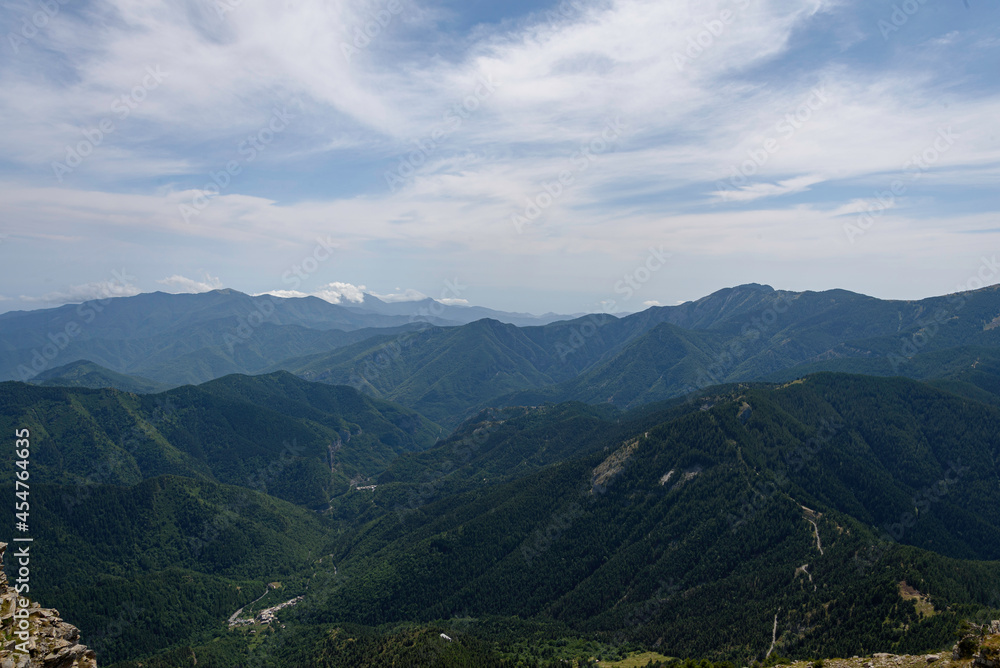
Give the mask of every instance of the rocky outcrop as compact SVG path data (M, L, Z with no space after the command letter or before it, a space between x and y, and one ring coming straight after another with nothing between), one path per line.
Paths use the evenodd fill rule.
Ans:
M1000 621L994 621L985 625L967 624L962 638L955 646L953 653L933 653L914 655L897 655L886 653L875 653L869 657L833 658L815 662L805 661L795 661L775 668L856 668L1000 668Z
M8 584L6 575L0 567L0 668L97 668L95 652L78 643L81 634L77 628L63 621L56 610L42 608L35 602L28 601L26 624L22 624L22 617L15 618L18 595ZM0 543L0 561L1 563L8 544Z
M991 635L984 640L980 645L978 653L973 658L973 666L976 668L1000 668L1000 635ZM990 626L990 632L996 634L1000 634L1000 620L992 622Z
M972 668L1000 668L1000 619L981 625L972 624L966 627L966 632L954 646L952 654L952 660L972 659Z

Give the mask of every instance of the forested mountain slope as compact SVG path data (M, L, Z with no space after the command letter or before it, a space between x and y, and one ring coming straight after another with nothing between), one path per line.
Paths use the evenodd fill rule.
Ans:
M365 396L352 389L313 384L283 373L270 376L232 376L202 387L186 386L155 395L137 395L111 390L33 386L16 382L0 383L0 424L11 433L15 427L30 429L34 435L33 476L40 482L86 485L91 483L133 485L144 479L169 474L250 487L308 507L324 508L332 495L346 491L351 480L361 481L379 472L399 453L427 448L441 433L438 427L408 409ZM5 473L13 477L13 459L4 462ZM273 394L279 388L280 400Z
M319 570L312 595L287 618L315 624L377 624L492 615L552 618L581 633L596 633L608 640L624 635L673 655L713 656L746 662L767 652L776 618L780 653L795 656L824 656L932 649L948 642L964 611L994 602L1000 587L1000 411L910 380L823 374L784 386L735 388L706 398L674 418L624 439L616 433L606 446L498 484L486 480L453 495L444 484L422 502L399 510L400 493L408 471L420 483L426 471L401 459L393 466L395 481L375 488L368 520L347 534L333 551L337 569ZM472 431L526 418L503 411L487 415ZM536 409L535 419L565 424L565 408ZM514 441L498 444L484 453L501 460ZM521 425L520 429L540 431L541 425Z
M720 383L761 379L790 380L822 369L928 378L954 373L957 368L1000 349L1000 293L996 287L917 301L886 301L840 290L799 293L776 291L767 286L749 285L720 291L695 302L673 307L656 307L622 318L599 314L538 327L517 328L494 321L481 321L461 327L375 338L327 353L286 360L276 365L311 380L351 385L365 392L409 406L450 427L481 409L492 406L568 401L605 402L626 408L678 396Z

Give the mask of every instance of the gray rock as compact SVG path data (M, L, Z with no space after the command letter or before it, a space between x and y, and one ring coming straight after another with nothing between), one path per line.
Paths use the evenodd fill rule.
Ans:
M28 607L29 640L25 643L28 653L17 650L18 640L13 640L0 646L0 668L97 668L95 652L77 642L81 636L79 630L61 619L57 610L41 608L38 603L32 601ZM9 587L6 575L0 566L0 610L4 610L0 621L4 627L13 626L14 621L15 599L19 598L16 592ZM0 564L8 544L0 542Z

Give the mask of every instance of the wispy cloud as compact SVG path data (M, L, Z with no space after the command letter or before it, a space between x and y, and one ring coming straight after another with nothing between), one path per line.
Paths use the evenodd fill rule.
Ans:
M401 290L399 287L396 292L387 294L381 294L373 293L374 296L385 302L400 302L419 301L428 299L428 296L416 290L412 289Z
M736 190L727 190L712 192L713 195L725 201L732 201L749 202L764 197L770 197L802 192L808 190L810 186L823 182L825 178L821 176L811 175L806 175L774 183L758 183L741 187Z
M168 286L178 292L189 293L201 293L219 289L225 287L219 277L213 277L206 273L203 281L192 279L179 275L174 275L156 282Z
M566 14L541 12L457 34L435 4L406 0L381 33L348 59L343 52L374 11L366 0L238 5L221 18L213 7L90 0L78 11L61 11L42 32L0 63L0 152L0 219L60 259L83 247L93 256L169 253L158 273L174 289L201 290L215 281L184 278L210 263L235 289L264 290L259 267L274 255L294 265L325 235L335 235L342 255L326 267L370 285L414 285L429 293L454 266L495 287L542 281L554 291L600 290L640 248L667 240L675 252L714 261L768 239L758 252L790 264L809 257L815 271L838 275L842 254L875 252L841 247L841 219L866 205L949 127L959 138L880 219L879 234L897 233L893 252L920 255L937 243L960 249L948 221L994 212L988 196L1000 170L1000 147L994 139L1000 88L988 67L1000 49L994 35L967 23L968 12L921 12L886 42L877 29L883 11L856 0L710 0L696 5L645 0L583 1ZM572 178L524 235L516 235L508 218L568 170ZM286 105L296 117L251 160L248 142ZM337 303L357 302L364 286L333 283L300 291ZM51 165L89 143L90 155L59 184ZM596 158L591 144L613 119L621 119L627 131ZM177 209L200 195L212 204L187 221ZM608 277L593 277L593 264L570 261L587 256L609 257ZM211 246L213 259L183 262L193 242ZM1000 16L1000 8L972 7L981 26ZM405 182L390 190L384 175L407 165ZM0 26L15 29L21 16L11 11ZM386 299L414 299L415 291L385 294ZM164 75L152 88L148 67ZM823 103L808 106L817 89L823 91ZM226 180L217 194L205 185ZM107 118L114 130L96 134Z
M70 286L65 289L46 293L40 296L22 295L19 299L24 302L33 304L56 305L74 303L118 297L134 296L142 292L138 287L130 283L124 283L118 280L111 280Z

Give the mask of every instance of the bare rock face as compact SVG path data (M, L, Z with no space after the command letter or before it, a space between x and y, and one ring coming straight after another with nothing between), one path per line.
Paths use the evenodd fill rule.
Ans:
M973 666L976 668L1000 668L1000 635L991 635L984 640L980 646L978 654L973 659ZM1000 630L1000 620L993 621L989 627L990 631Z
M6 575L0 567L0 668L97 668L95 652L78 643L81 634L77 628L63 621L56 610L41 608L37 603L28 602L27 629L23 628L22 618L15 619L18 595L16 591L9 587ZM1 563L8 544L0 543L0 561Z

